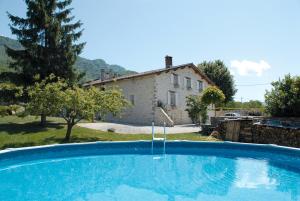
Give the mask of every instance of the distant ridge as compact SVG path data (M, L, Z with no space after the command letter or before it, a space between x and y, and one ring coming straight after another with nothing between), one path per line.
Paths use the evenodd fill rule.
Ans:
M85 82L86 81L92 80L100 78L100 73L101 69L104 69L106 73L107 72L111 72L117 75L125 75L134 74L137 72L128 70L127 69L119 65L113 64L108 64L102 59L98 59L92 60L81 57L78 57L77 62L76 60L75 67L81 72L85 72L86 74L84 78ZM8 64L10 59L7 55L5 51L5 45L15 49L22 49L22 47L20 43L16 40L6 37L0 35L0 72L6 71L10 70L8 68Z

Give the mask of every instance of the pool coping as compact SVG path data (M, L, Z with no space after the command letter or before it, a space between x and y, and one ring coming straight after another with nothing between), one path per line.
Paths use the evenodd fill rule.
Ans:
M181 140L166 140L166 145L175 143L179 143L181 142L187 144L189 143L193 144L206 145L212 144L210 145L231 145L239 147L241 146L255 148L255 147L260 148L273 148L276 150L289 151L296 152L300 154L300 148L283 146L274 144L268 144L246 143L241 142L223 141L201 141ZM26 150L31 150L47 148L64 147L70 147L74 146L74 147L82 145L87 145L108 144L121 144L144 143L150 143L153 141L149 140L134 140L132 141L98 141L92 142L72 143L54 144L46 145L42 145L25 147L13 148L7 148L3 150L0 150L0 155L12 152Z

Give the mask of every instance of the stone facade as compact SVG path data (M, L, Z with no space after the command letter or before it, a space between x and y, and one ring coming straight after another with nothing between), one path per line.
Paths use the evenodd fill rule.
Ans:
M199 91L197 87L197 81L200 80L203 82L203 89L207 88L209 84L202 78L190 68L186 68L182 69L179 69L175 71L169 71L168 73L164 73L160 74L155 77L156 82L155 82L157 90L156 93L157 101L161 102L165 105L164 109L166 112L174 122L176 124L191 124L192 122L188 115L189 114L185 111L186 107L186 97L190 95L200 95ZM171 106L168 99L169 99L168 94L169 91L174 91L176 94L176 106L174 107ZM172 77L174 73L178 75L178 86L174 86L172 82ZM187 77L191 79L191 88L188 89L186 85L186 79ZM209 111L209 116L213 115L213 111Z
M171 67L166 71L159 73L153 73L149 75L114 81L99 85L96 86L107 88L117 86L121 88L126 98L131 101L134 99L134 103L130 108L126 109L120 117L114 117L110 115L106 116L106 121L134 124L150 125L153 120L157 125L161 125L168 119L157 107L160 101L161 107L171 120L166 122L168 125L175 124L188 124L192 122L185 110L186 108L186 97L190 95L200 95L197 81L202 81L204 89L209 86L209 82L192 68L188 66L184 66L181 68L173 68ZM176 105L171 107L169 95L170 91L176 93ZM172 78L173 74L178 75L178 85L175 86L172 82ZM189 89L186 85L186 80L188 77L191 81L191 86ZM207 111L210 117L214 114L212 110ZM161 114L154 114L158 112Z

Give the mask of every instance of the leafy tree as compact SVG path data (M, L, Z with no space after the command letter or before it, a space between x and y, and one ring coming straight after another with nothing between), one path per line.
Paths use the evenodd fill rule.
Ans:
M221 103L225 100L225 96L221 90L217 87L215 86L211 86L207 88L206 88L203 92L201 99L202 102L207 105L213 104L216 105ZM215 117L216 115L216 109L215 111Z
M265 98L266 107L266 111L272 115L273 116L284 117L282 116L289 117L299 117L300 115L300 76L295 76L293 77L289 74L282 79L283 80L279 79L279 80L272 83L273 88L269 91L266 91Z
M128 106L128 103L124 97L121 91L117 89L109 89L104 91L100 91L100 90L93 87L89 89L83 89L76 86L75 87L69 88L63 92L64 101L62 107L62 117L66 120L67 124L67 132L65 138L66 141L69 141L71 135L71 131L74 125L83 119L87 119L91 120L97 112L105 116L107 113L111 113L114 115L118 115L124 108Z
M198 63L198 68L210 78L223 92L225 96L225 103L226 103L233 100L233 97L237 91L237 89L235 89L233 76L230 73L230 72L222 60L215 60L215 61L211 61L209 62L205 61L199 64Z
M62 101L64 100L63 93L62 94L63 89L67 87L66 83L59 79L58 80L57 82L52 82L52 80L56 79L54 75L52 75L41 81L42 82L37 82L32 86L28 88L29 103L27 104L26 111L30 113L32 115L40 115L41 117L41 125L45 125L46 123L46 116L58 114L61 109L62 105Z
M112 113L112 115L119 115L123 109L129 105L128 101L124 97L121 90L114 88L103 91L93 87L86 89L81 88L75 85L70 86L64 81L52 75L44 80L34 83L36 84L28 89L29 98L30 98L26 108L26 112L33 115L39 115L43 114L48 115L58 115L63 117L67 123L67 130L65 140L69 142L73 126L83 119L91 120L97 112L103 116L108 113ZM59 80L56 82L52 82L53 79Z
M187 111L190 118L192 119L193 123L199 123L201 120L201 123L205 123L206 122L208 118L207 111L207 105L202 102L200 96L190 96L186 97L187 101L186 100L187 106L186 112Z
M51 74L53 74L66 80L71 83L75 82L80 77L75 71L73 66L77 57L84 47L84 43L74 44L80 38L82 31L76 31L83 24L79 21L71 23L74 17L70 15L72 9L67 7L71 4L72 0L25 0L27 7L26 17L24 18L12 15L8 12L8 16L11 21L10 27L13 35L16 35L18 40L23 48L21 49L14 49L6 46L6 53L13 59L9 66L14 69L19 73L25 87L33 85L36 81L34 78L35 75L39 75L41 81Z

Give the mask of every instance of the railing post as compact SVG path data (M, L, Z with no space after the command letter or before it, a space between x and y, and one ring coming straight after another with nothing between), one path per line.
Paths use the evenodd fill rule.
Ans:
M154 139L154 122L152 122L152 142L151 151L153 155L153 151Z
M163 130L164 128L164 154L165 154L166 140L166 123L164 122L163 126L164 126Z

